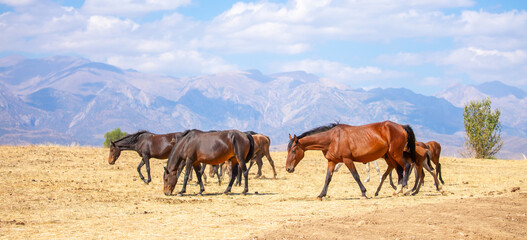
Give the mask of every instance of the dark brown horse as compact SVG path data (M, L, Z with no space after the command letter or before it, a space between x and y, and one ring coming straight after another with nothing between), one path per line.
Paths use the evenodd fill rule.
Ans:
M132 150L137 152L142 158L137 168L140 177L147 185L151 180L150 167L149 158L167 159L174 145L181 137L182 133L178 132L165 134L156 134L146 131L140 131L134 134L130 134L112 143L111 141L108 162L113 166L123 150ZM145 179L141 172L142 165L146 165L148 179Z
M256 178L262 176L262 171L261 171L263 163L262 159L264 155L265 156L269 162L272 168L274 174L272 178L276 178L277 174L275 168L274 162L272 158L271 157L269 149L270 145L270 139L268 136L261 134L251 134L254 139L255 144L253 157L250 161L250 163L247 171L249 171L253 164L256 163L258 167L258 172L256 176Z
M353 126L342 124L331 124L327 126L319 127L304 133L299 136L290 137L288 148L288 154L286 162L286 170L290 173L294 172L296 165L303 159L305 150L321 150L328 161L327 173L324 187L318 198L321 199L326 196L328 187L336 164L342 161L347 166L360 188L363 197L366 197L366 190L362 183L355 167L354 162L358 162L365 163L373 161L379 158L384 158L389 166L396 168L399 178L400 192L403 186L406 186L410 164L403 157L404 150L407 145L411 151L411 156L412 162L415 162L415 136L410 126L406 125L401 125L388 121L375 123L359 126ZM407 172L403 175L403 168Z
M192 167L194 168L200 187L200 195L205 190L201 178L200 163L204 163L212 165L217 165L231 159L232 168L231 179L225 193L231 192L232 185L237 174L238 169L237 165L240 164L245 180L245 187L242 193L245 194L248 192L248 175L246 166L246 162L252 157L254 149L254 141L251 135L243 133L237 130L233 130L210 132L205 132L198 130L189 130L184 133L182 138L174 148L170 154L164 174L164 191L165 195L171 195L177 182L178 168L182 162L186 162L186 170L182 189L179 194L181 195L186 192L186 186Z

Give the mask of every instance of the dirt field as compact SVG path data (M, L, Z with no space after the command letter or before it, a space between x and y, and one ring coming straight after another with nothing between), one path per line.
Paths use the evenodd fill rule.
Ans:
M278 179L273 180L269 165L264 159L264 178L254 179L256 168L251 169L248 196L240 195L242 187L233 187L233 195L221 195L227 185L218 186L216 179L209 178L204 196L195 196L199 189L194 180L187 190L187 196L164 196L162 177L165 160L151 159L153 182L148 186L140 180L135 169L140 159L135 152L124 152L114 166L107 163L108 150L100 148L45 146L15 147L0 146L1 157L0 164L0 238L5 239L161 239L296 239L527 239L527 161L460 159L442 157L446 196L439 194L434 189L430 175L426 174L425 183L418 196L392 196L393 190L386 184L378 197L372 197L378 183L377 173L372 170L372 181L365 183L370 199L360 198L360 190L345 167L335 174L329 187L328 198L317 202L316 197L322 190L327 164L319 152L309 152L291 175L284 170L286 153L272 152L278 171ZM358 164L361 179L365 180L365 166ZM379 160L382 172L386 165ZM182 188L179 182L176 189Z

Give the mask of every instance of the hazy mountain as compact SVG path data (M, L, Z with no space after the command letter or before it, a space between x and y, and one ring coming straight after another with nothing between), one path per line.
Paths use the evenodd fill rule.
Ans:
M451 87L435 97L420 95L406 89L374 89L367 91L338 84L301 71L265 75L256 70L233 72L184 78L175 78L120 69L106 64L91 62L85 59L69 57L55 57L39 59L26 59L15 55L0 59L0 144L56 143L65 144L76 143L101 146L104 133L118 127L127 132L133 132L143 129L158 133L181 131L189 128L254 130L270 136L273 145L280 146L287 142L289 133L298 134L315 127L336 121L356 125L387 120L412 125L420 141L436 140L444 145L444 153L448 155L456 154L463 141L462 102L473 97L498 96L500 104L517 103L524 100L525 94L507 86L498 86L512 93L503 95L501 91L493 92L500 83L488 83L493 85ZM527 121L505 112L515 108L503 108L503 116L507 115L507 128L525 132ZM523 136L515 135L513 148L522 147ZM519 151L510 148L507 156L519 156Z

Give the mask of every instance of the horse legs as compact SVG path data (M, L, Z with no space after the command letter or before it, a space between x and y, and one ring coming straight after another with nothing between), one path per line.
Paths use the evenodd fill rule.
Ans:
M404 179L404 170L402 166L398 165L396 166L396 170L398 177L398 183L396 191L394 192L394 196L398 194L402 191Z
M442 186L439 185L438 177L437 176L434 172L434 171L431 170L430 166L426 163L425 162L424 167L432 176L433 176L436 187L436 190L441 192L443 195Z
M439 177L439 179L443 185L444 183L444 182L442 178L441 168L441 164L438 162L436 165L436 175L440 176Z
M143 161L145 162L147 174L148 178L147 181L144 182L147 184L149 184L151 181L150 167L150 163L149 161L150 157L148 156L143 156Z
M238 164L237 166L239 171L238 172L236 180L235 186L241 186L242 177L242 173L241 166Z
M324 186L322 191L318 197L317 197L320 201L322 198L322 197L326 196L329 183L330 183L334 169L335 169L336 163L332 162L333 161L328 161L328 165L326 178Z
M415 183L413 188L411 189L409 189L403 194L407 195L411 192L415 192L411 195L414 195L418 193L421 186L423 182L424 176L423 165L423 161L419 161L419 159L414 165L413 163L411 168L414 168L415 166Z
M245 181L244 182L244 191L243 189L242 194L245 195L248 191L248 172L244 161L242 160L244 162L240 162L239 165L241 172L243 175Z
M397 189L394 183L393 182L392 177L392 173L390 170L389 176L390 184L394 190Z
M367 198L366 193L366 189L360 180L360 177L358 173L352 160L350 159L344 158L346 159L343 159L344 164L347 166L355 180L358 184L361 190L362 194L363 197Z
M202 195L202 192L205 190L204 187L202 179L202 174L205 166L201 166L201 168L200 169L200 164L198 164L194 166L193 167L197 177L197 181L200 186L200 190L199 195Z
M381 181L382 177L379 166L377 162L377 160L376 160L372 162L377 172L379 177L379 181Z
M270 155L269 151L266 151L265 155L271 166L273 170L274 176L273 178L276 179L277 175L275 168L274 162Z
M224 194L227 194L231 192L231 189L236 177L238 176L238 168L237 164L235 164L232 160L231 163L231 178L228 185L227 189L224 192Z
M189 159L187 159L186 162L186 169L184 178L183 187L179 194L177 195L181 195L186 192L186 187L189 179L190 173L191 175L192 161Z
M220 165L212 165L210 171L212 172L212 176L209 177L214 177L214 173L217 176L218 180L219 186L221 186L221 177L219 171Z
M366 172L367 176L366 177L365 182L369 182L370 180L370 173L369 175L370 167L370 162L366 163Z
M408 180L409 178L410 172L412 169L412 165L409 163L405 161L404 171L402 187L406 187L407 185Z
M262 176L262 167L263 165L262 156L258 156L256 159L256 163L258 167L258 172L256 176L256 178L258 178Z
M144 164L145 164L143 159L142 159L137 168L138 174L139 172L140 179L144 181L146 184L146 181L144 177L141 172L141 169Z
M375 196L378 196L378 194L381 188L384 181L389 174L390 176L390 181L392 185L394 183L391 180L391 173L394 167L389 164L388 163L388 167L384 174L382 175L381 180L377 189L375 193Z

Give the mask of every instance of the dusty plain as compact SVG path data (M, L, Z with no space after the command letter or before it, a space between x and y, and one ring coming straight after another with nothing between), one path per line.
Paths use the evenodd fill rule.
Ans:
M372 181L365 183L369 199L362 198L358 186L347 169L343 166L334 176L329 188L328 197L319 202L316 198L323 186L327 163L319 151L308 152L293 174L285 171L286 152L271 152L278 170L278 178L274 180L268 163L264 157L264 177L255 180L256 166L251 169L248 195L240 195L242 187L234 187L232 195L223 195L226 184L218 185L217 180L209 177L204 196L198 196L199 187L192 181L185 196L165 196L162 191L163 186L162 175L166 160L151 159L152 183L146 185L139 179L136 169L140 159L135 152L124 152L114 165L107 164L108 149L72 146L0 146L0 239L381 239L527 239L527 161L466 159L442 157L445 196L436 192L430 175L426 175L425 184L417 196L392 196L393 189L386 183L377 198L373 196L379 181L375 169L370 172ZM356 164L363 181L366 177L364 164ZM386 167L382 159L379 163L382 172ZM176 190L182 188L180 179Z

